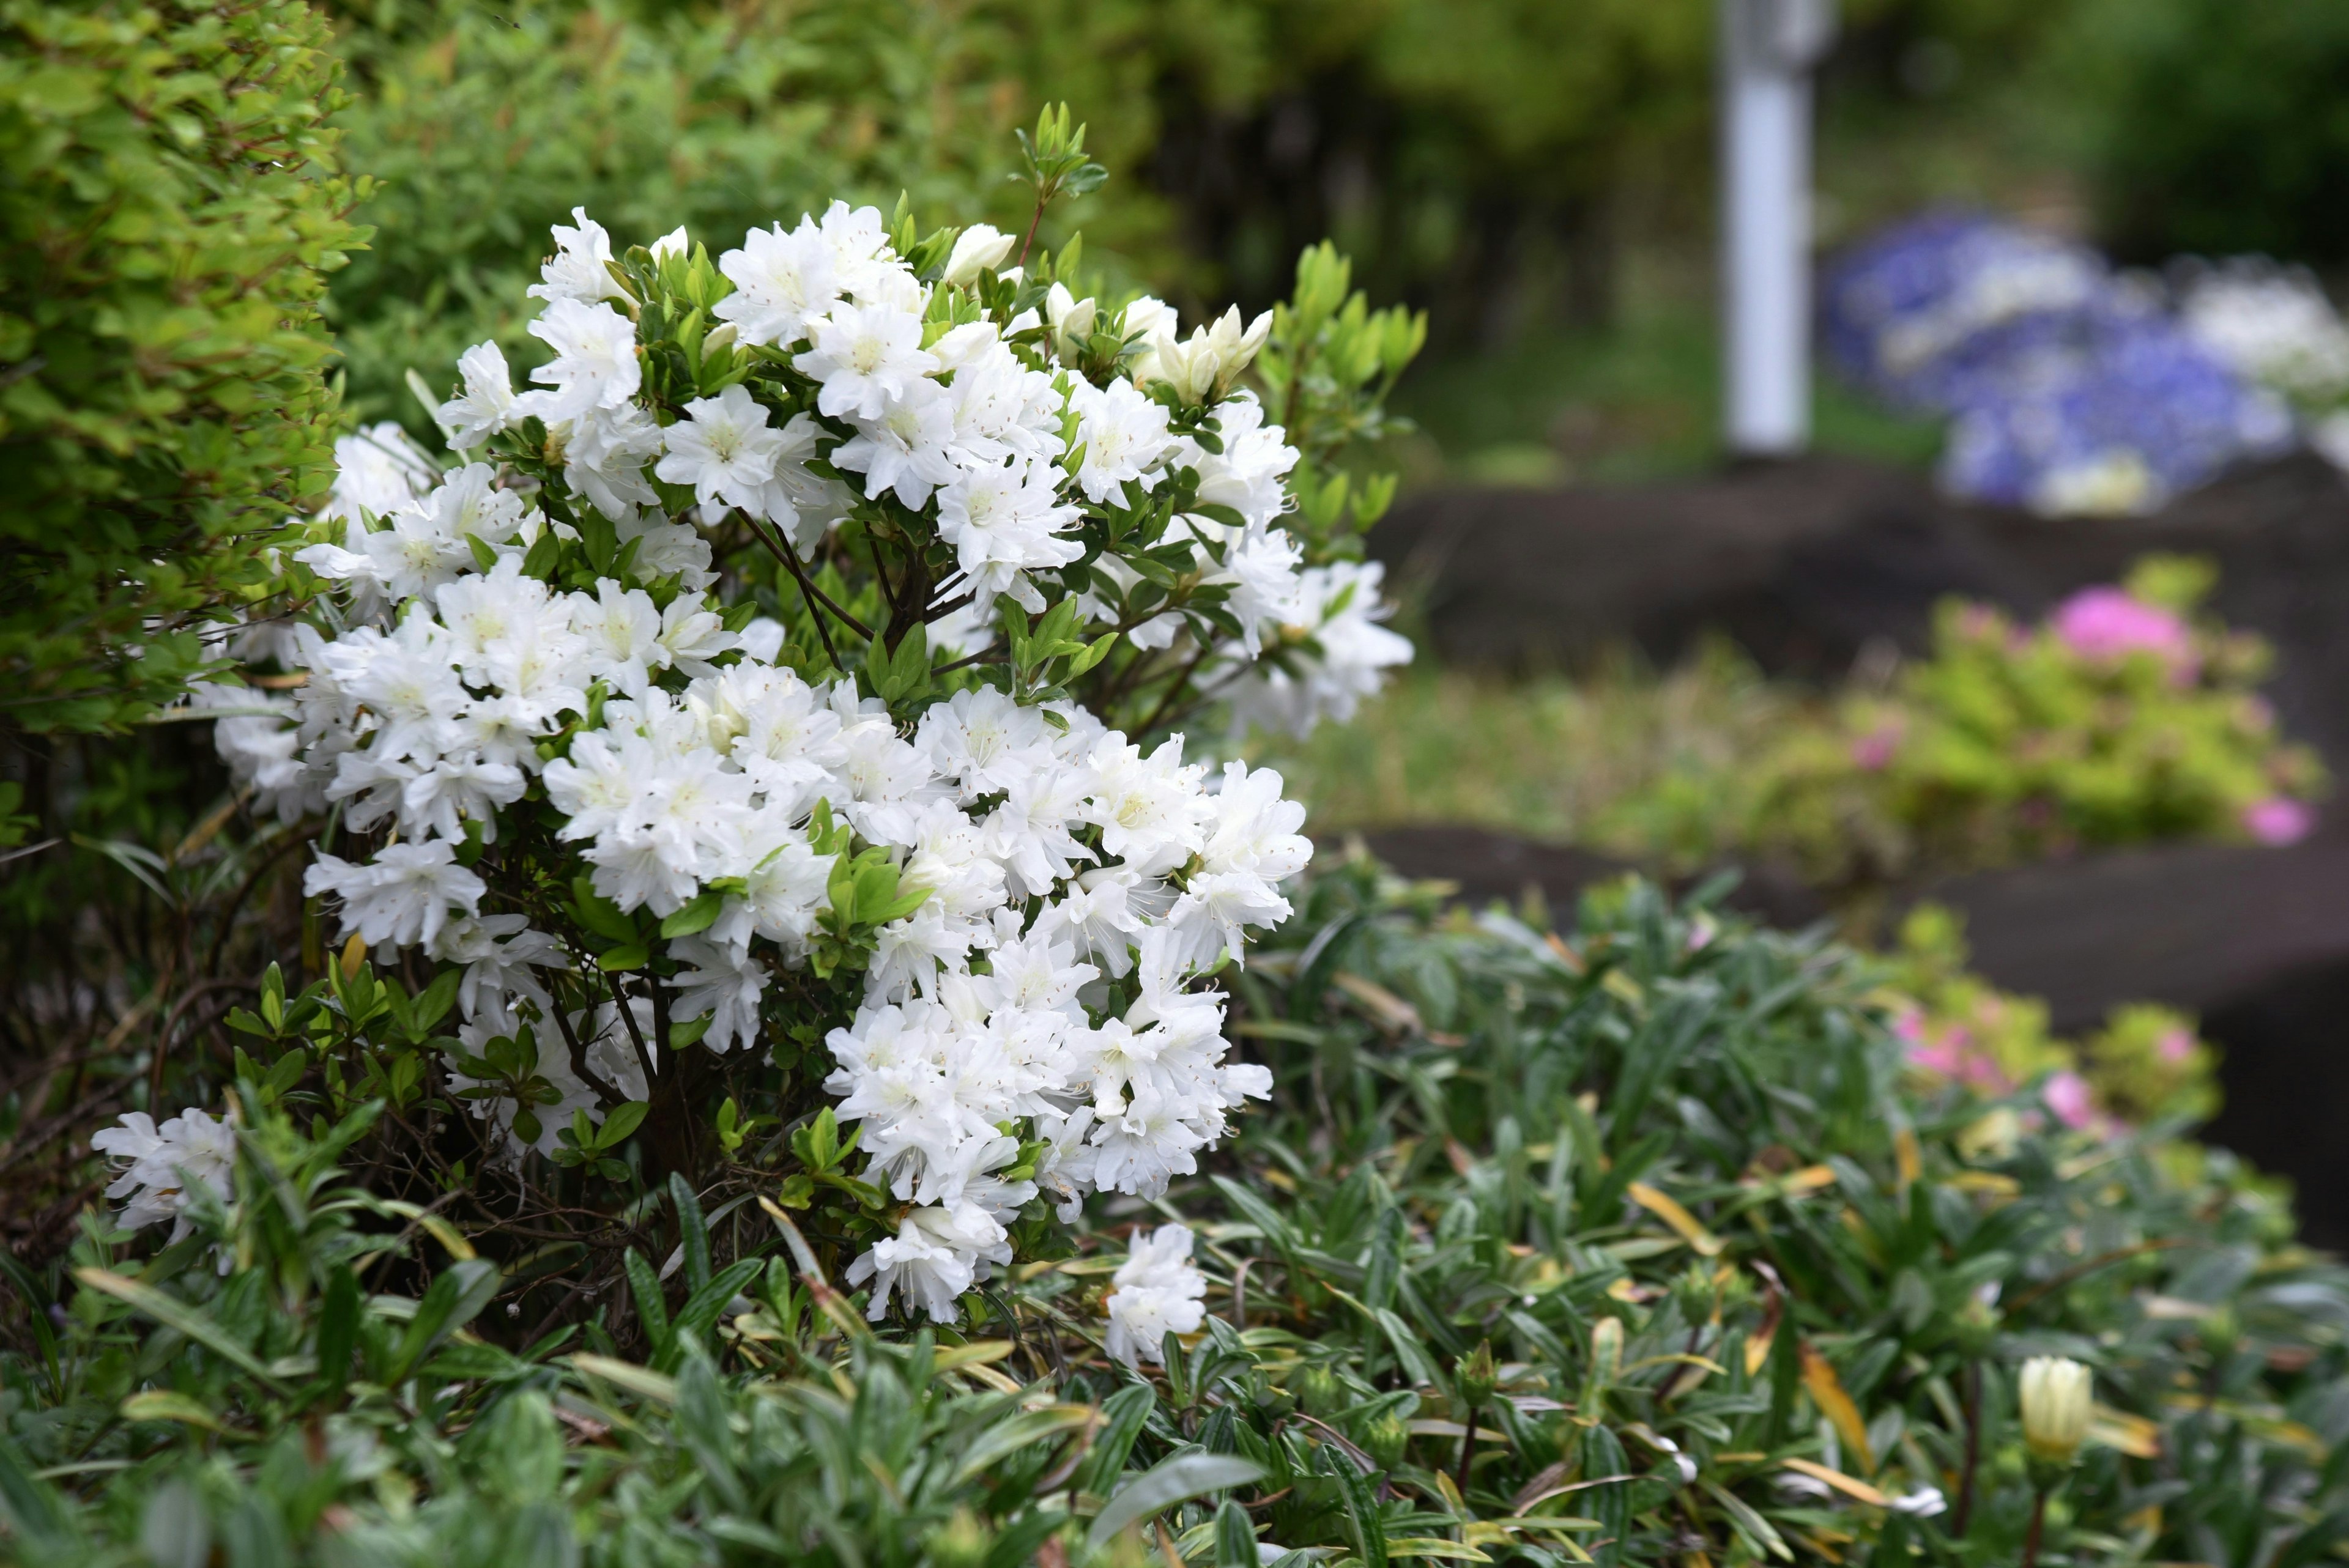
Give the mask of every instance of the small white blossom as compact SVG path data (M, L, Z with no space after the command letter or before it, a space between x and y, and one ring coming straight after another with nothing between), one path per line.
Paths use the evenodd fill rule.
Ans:
M1108 1318L1105 1346L1109 1354L1131 1367L1161 1362L1165 1334L1184 1335L1197 1331L1205 1318L1206 1278L1190 1261L1195 1238L1185 1226L1169 1223L1149 1235L1137 1230L1131 1243L1129 1258L1112 1275L1112 1289L1105 1303Z

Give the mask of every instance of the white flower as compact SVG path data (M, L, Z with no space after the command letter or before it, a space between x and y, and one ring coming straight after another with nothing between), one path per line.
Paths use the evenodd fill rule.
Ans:
M634 517L636 508L658 505L658 495L643 478L643 466L660 451L664 440L660 426L631 401L611 410L591 410L563 427L559 432L565 463L564 481L574 493L584 497L616 523Z
M769 412L740 384L728 387L715 397L696 399L685 404L686 417L665 431L666 455L656 467L656 476L667 482L692 486L708 521L713 523L727 507L737 508L757 519L767 514L766 494L783 445L783 434L771 426Z
M719 258L719 271L736 285L736 292L719 301L712 313L720 320L736 323L743 342L784 347L806 336L807 323L828 313L840 299L838 265L834 251L811 219L803 217L797 230L787 234L781 227L749 232L740 249L728 251Z
M627 297L609 271L612 253L609 237L601 225L587 218L584 207L574 207L572 213L577 227L553 226L552 232L558 247L557 254L542 265L542 282L528 288L528 295L555 304L564 301L593 303L605 299Z
M836 449L831 460L841 469L866 473L866 498L877 500L893 490L906 507L918 509L927 503L935 489L955 477L953 402L934 382L914 377L898 392L886 395L874 417L860 426L860 433Z
M1936 1486L1927 1485L1910 1492L1888 1498L1887 1505L1892 1511L1912 1517L1926 1518L1937 1517L1948 1511L1948 1503L1944 1493Z
M566 296L556 298L544 315L527 328L554 351L554 360L532 371L532 378L551 389L530 393L516 401L522 409L550 423L579 419L596 411L614 411L628 404L639 389L641 377L633 323L607 304Z
M2197 280L2186 294L2180 314L2188 334L2242 375L2292 396L2320 404L2333 402L2349 394L2349 330L2313 276L2304 271L2240 260L2219 266Z
M806 466L818 456L818 438L825 432L812 415L798 413L782 428L771 478L762 496L765 516L787 531L801 558L810 560L832 525L847 515L854 500L850 491L837 480L816 476Z
M668 945L669 955L687 967L665 983L683 992L676 1006L676 1016L684 1021L707 1016L712 1019L701 1042L713 1051L725 1052L737 1044L755 1044L761 1031L759 1004L768 979L765 966L743 950L693 937L673 939Z
M332 895L342 903L341 927L355 932L370 946L433 943L454 912L473 916L487 889L481 877L456 863L453 845L439 842L403 842L386 847L370 863L356 864L322 853L305 873L304 890L306 896Z
M114 1161L119 1173L106 1190L109 1197L127 1200L117 1218L123 1227L135 1231L168 1219L174 1222L171 1241L184 1239L192 1227L185 1213L195 1188L202 1187L224 1202L231 1198L236 1145L234 1126L224 1119L217 1119L191 1108L157 1126L147 1112L129 1112L119 1117L119 1127L107 1129L92 1136L92 1150Z
M508 995L526 997L550 1014L554 1004L533 971L539 967L567 971L571 965L554 936L529 928L526 917L519 914L498 914L449 922L429 950L435 958L468 966L458 993L459 1008L468 1020L482 1013L502 1014Z
M925 1310L935 1322L952 1323L959 1313L959 1296L985 1274L987 1264L1009 1263L1011 1254L1004 1228L976 1203L967 1202L953 1207L933 1206L915 1209L902 1221L898 1236L882 1242L850 1265L846 1278L853 1286L873 1279L874 1284L866 1315L875 1322L886 1316L893 1292L902 1295L906 1308Z
M395 421L383 421L335 441L336 470L330 503L320 515L326 520L357 523L363 517L386 517L425 493L439 478L439 469Z
M1304 736L1322 718L1350 719L1362 699L1377 693L1386 670L1408 663L1413 655L1409 641L1375 623L1391 610L1378 596L1383 568L1380 562L1340 562L1309 569L1299 575L1297 621L1282 628L1286 636L1300 644L1309 639L1315 649L1294 650L1289 656L1301 674L1262 664L1247 670L1230 689L1236 727L1255 723Z
M982 271L999 270L1014 244L1013 237L999 232L986 223L977 223L963 231L957 238L944 270L944 282L957 286L972 284Z
M939 586L939 603L967 591L984 604L1007 593L1032 612L1041 614L1047 606L1027 573L1069 564L1083 556L1083 545L1064 534L1081 521L1077 508L1059 502L1052 471L1042 464L1014 463L959 472L938 494L938 536L957 550L958 571Z
M890 400L908 398L914 383L939 366L936 356L921 348L922 324L918 315L885 306L841 306L811 324L811 349L793 357L794 367L821 382L818 410L828 417L850 417L868 421L880 419Z
M1190 1261L1194 1236L1185 1225L1170 1223L1147 1235L1137 1229L1131 1242L1129 1258L1112 1275L1112 1289L1105 1302L1108 1319L1105 1346L1110 1355L1132 1367L1162 1361L1164 1338L1168 1332L1183 1335L1197 1331L1204 1320L1205 1277Z
M507 428L515 415L516 397L512 387L509 369L502 351L494 341L485 341L466 350L458 362L464 390L434 410L434 418L452 448L462 450L477 446Z
M1299 456L1286 441L1282 427L1265 424L1263 408L1252 394L1243 393L1226 400L1216 408L1216 422L1222 452L1209 453L1186 438L1179 461L1198 471L1200 500L1234 509L1249 526L1269 527L1290 505L1286 482Z
M1172 736L1146 757L1122 735L1112 734L1098 741L1089 761L1098 779L1085 818L1102 829L1102 847L1139 876L1156 876L1176 868L1204 847L1206 803L1198 789L1205 768L1183 764L1184 736Z
M659 642L670 663L692 676L715 673L708 661L736 647L739 638L725 629L722 617L706 608L703 601L692 595L681 594L663 612Z
M1088 498L1099 505L1117 500L1123 484L1152 473L1175 444L1168 434L1169 411L1123 380L1103 391L1083 382L1076 388L1072 398L1081 417L1078 438L1082 447L1082 461L1076 477Z

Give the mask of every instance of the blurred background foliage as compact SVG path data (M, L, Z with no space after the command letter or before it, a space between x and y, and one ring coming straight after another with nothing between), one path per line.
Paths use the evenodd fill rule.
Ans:
M1566 7L1519 0L947 0L538 1L492 9L434 0L334 5L357 103L347 116L352 165L383 182L361 215L381 231L330 294L357 414L422 423L401 377L491 334L520 351L511 283L535 265L547 226L583 201L622 237L644 241L678 222L721 240L834 192L962 220L1019 221L999 149L1036 101L1069 100L1112 179L1065 214L1112 286L1147 287L1188 308L1230 300L1261 309L1285 288L1294 255L1327 237L1355 257L1362 287L1430 311L1433 350L1399 399L1427 428L1418 474L1516 482L1692 472L1713 458L1710 269L1711 0L1601 0ZM2344 118L2330 100L2349 54L2349 20L2322 0L1851 1L1821 85L1820 239L1830 245L1932 201L1992 204L2094 237L2135 260L2187 251L2258 249L2323 264L2349 259ZM1822 388L1821 440L1827 449L1921 463L1937 436L1828 386Z

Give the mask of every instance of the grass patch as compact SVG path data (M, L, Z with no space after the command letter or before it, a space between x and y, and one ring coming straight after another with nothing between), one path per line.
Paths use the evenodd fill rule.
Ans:
M1417 823L1475 825L1548 840L1642 853L1672 835L1655 817L1665 803L1682 802L1692 819L1735 789L1740 759L1755 757L1811 700L1795 688L1768 681L1733 647L1717 643L1671 672L1658 673L1628 655L1618 655L1584 679L1548 676L1514 681L1420 663L1346 725L1325 725L1305 740L1257 736L1248 748L1256 761L1280 769L1293 796L1307 802L1315 831L1364 830Z

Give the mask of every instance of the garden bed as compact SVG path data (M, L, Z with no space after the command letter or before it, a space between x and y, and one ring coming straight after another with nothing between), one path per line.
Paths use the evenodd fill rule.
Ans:
M1973 969L2002 988L2045 1000L2055 1030L2085 1031L2119 1003L2156 1000L2200 1013L2205 1036L2222 1048L2226 1108L2208 1130L2211 1140L2294 1181L2304 1239L2332 1248L2349 1244L2349 1154L2330 1133L2349 1111L2349 1064L2339 1050L2340 1019L2349 1009L2349 842L2321 839L2287 851L2251 847L2186 845L2116 852L1953 878L1912 894L1943 903L1964 915ZM1403 875L1452 881L1466 901L1516 900L1535 888L1554 910L1568 911L1586 888L1630 869L1612 858L1471 828L1419 827L1369 833L1368 845ZM1726 903L1782 926L1832 919L1827 903L1790 876L1763 866L1749 869Z
M2306 455L2247 468L2147 519L2053 520L1948 500L1920 472L1827 457L1734 469L1711 479L1632 490L1466 490L1429 492L1401 502L1370 536L1371 550L1417 591L1434 646L1447 662L1512 668L1577 667L1625 643L1664 665L1713 634L1728 634L1772 673L1822 679L1841 676L1873 640L1922 652L1937 602L1958 593L2035 616L2077 588L2117 579L2133 559L2155 550L2207 555L2220 570L2211 608L2230 624L2268 637L2280 655L2271 694L2288 732L2314 745L2337 768L2349 755L2349 628L2337 611L2349 589L2349 486L2323 461Z

